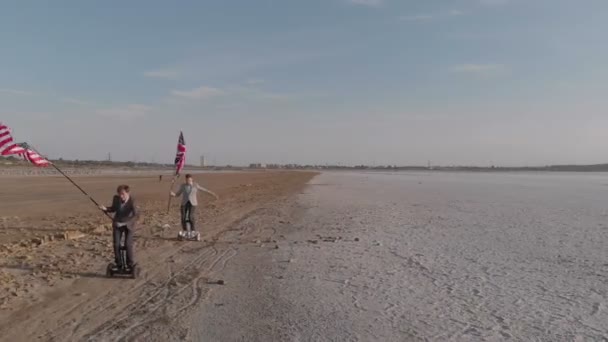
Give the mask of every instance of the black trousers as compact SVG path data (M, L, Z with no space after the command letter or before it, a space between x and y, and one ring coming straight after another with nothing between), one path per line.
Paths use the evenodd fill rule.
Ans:
M126 259L127 265L131 266L134 264L133 243L133 231L125 226L119 227L114 226L113 233L113 240L115 257L115 261L116 265L121 265L120 250L121 241L124 239L126 248Z
M191 201L186 203L187 204L180 206L182 230L187 231L187 222L190 222L190 227L192 231L195 231L196 219L196 206L191 205Z

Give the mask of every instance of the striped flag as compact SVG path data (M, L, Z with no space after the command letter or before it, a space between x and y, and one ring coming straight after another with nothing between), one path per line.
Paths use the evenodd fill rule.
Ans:
M26 149L21 146L21 144L14 144L14 145L8 148L4 151L4 155L24 155L25 152L26 154Z
M19 155L34 165L38 167L46 167L52 164L51 162L39 154L28 146L27 143L21 143L17 144L9 150L10 154Z
M13 137L12 137L10 128L4 124L0 123L0 155L5 156L15 154L19 154L25 152L22 148L15 143Z
M183 136L183 132L180 131L180 135L178 140L177 149L175 160L176 174L177 176L181 172L185 165L186 152L186 148L185 141Z
M25 150L21 155L28 161L36 166L41 167L45 167L50 166L51 162L42 156L40 155L34 150L30 148L24 143L22 145Z
M34 165L40 167L44 167L48 166L52 163L45 158L41 156L35 151L29 147L26 143L19 144L15 143L10 131L10 128L0 122L0 153L2 156L15 155L19 155Z

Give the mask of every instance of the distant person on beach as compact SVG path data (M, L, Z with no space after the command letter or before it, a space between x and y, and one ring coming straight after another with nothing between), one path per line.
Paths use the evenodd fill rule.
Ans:
M159 175L159 182L162 182L162 175Z
M111 207L100 206L99 208L106 213L114 213L112 225L113 229L113 244L116 264L119 268L125 265L121 265L120 250L121 241L124 236L127 255L126 260L128 267L132 268L135 263L133 249L133 235L137 219L139 218L139 213L135 205L134 199L130 194L130 189L128 185L120 185L117 189L117 193L113 198Z
M180 186L180 188L177 193L170 191L170 196L176 197L181 195L182 199L180 208L182 228L184 232L187 232L187 222L190 222L191 231L196 231L196 208L198 204L197 197L197 191L200 190L214 196L216 200L220 198L216 194L194 182L192 175L186 173L186 182Z

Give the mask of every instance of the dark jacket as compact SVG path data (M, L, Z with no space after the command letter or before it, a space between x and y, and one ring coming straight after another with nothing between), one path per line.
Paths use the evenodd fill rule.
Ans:
M115 195L113 198L112 205L107 208L106 212L111 213L115 213L113 219L113 224L119 223L127 223L127 229L133 229L139 217L139 211L135 205L134 198L130 196L129 200L121 207L121 201L119 196Z

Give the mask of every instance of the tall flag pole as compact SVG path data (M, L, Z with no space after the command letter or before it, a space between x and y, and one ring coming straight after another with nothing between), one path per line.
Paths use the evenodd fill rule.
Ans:
M183 169L185 165L186 155L186 146L182 130L180 134L178 139L176 155L174 161L175 169L175 173L172 180L170 187L170 191L172 191L175 181L180 177L180 173ZM167 212L168 213L170 209L171 201L171 195L169 197Z
M98 207L101 205L96 201L83 189L71 178L60 169L53 163L47 160L47 162L51 166L54 168L71 183L86 196L87 196L90 201ZM29 147L27 149L29 157L27 157L32 163L36 163L32 160L36 160L35 157L37 155L38 160L42 159L46 160L45 158L40 157L38 153L32 148L26 144L23 144ZM103 213L112 220L112 217L109 213L105 212Z
M10 128L0 122L0 153L2 156L19 155L35 166L40 167L46 167L51 166L54 168L77 188L93 202L99 208L99 204L84 190L67 175L53 163L41 155L32 147L26 143L19 143L21 144L14 143L14 139L10 133ZM107 213L105 213L111 220L113 218Z

